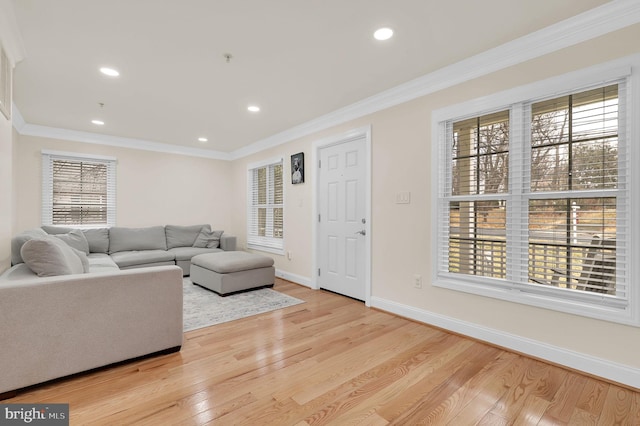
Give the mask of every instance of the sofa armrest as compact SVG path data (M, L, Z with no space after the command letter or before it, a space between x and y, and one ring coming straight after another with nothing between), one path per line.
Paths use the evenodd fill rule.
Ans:
M222 234L220 241L220 248L225 251L235 251L236 249L236 237L231 235Z
M0 393L5 392L156 352L181 346L183 337L182 270L176 266L153 267L102 273L94 273L49 277L37 277L11 281L0 281L0 342L6 342L0 354Z

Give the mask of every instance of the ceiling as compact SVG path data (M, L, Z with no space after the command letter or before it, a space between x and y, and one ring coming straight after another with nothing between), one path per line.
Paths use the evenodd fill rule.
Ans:
M50 127L221 152L230 153L391 88L608 2L604 0L337 0L13 0L13 7L25 54L14 72L14 102L26 123ZM390 40L380 42L372 38L373 31L386 25L396 32ZM120 70L119 78L106 77L97 70L106 65ZM249 104L261 106L259 114L246 111ZM93 118L105 121L104 127L91 124ZM196 139L203 136L209 139L205 144ZM233 55L228 63L223 55Z

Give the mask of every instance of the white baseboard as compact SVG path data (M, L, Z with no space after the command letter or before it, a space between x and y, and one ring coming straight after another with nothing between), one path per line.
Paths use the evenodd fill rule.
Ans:
M310 278L301 276L277 269L275 270L275 276L295 283L311 288L312 286Z
M515 351L596 376L615 382L636 388L640 388L640 369L617 363L534 340L441 315L377 297L372 297L370 306L401 316L448 330Z

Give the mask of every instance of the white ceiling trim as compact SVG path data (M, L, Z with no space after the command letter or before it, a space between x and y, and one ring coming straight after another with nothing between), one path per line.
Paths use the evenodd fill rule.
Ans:
M553 52L606 34L640 22L640 3L636 0L615 0L611 2L550 26L433 72L370 97L237 150L231 153L232 159L238 159L326 129L453 86Z
M13 112L19 117L12 122L19 134L144 150L223 160L236 160L323 130L465 82L606 34L640 22L640 3L636 0L616 0L578 15L433 72L307 122L259 141L230 153L186 147L149 141L49 127L25 123L14 104ZM1 7L7 0L0 0Z
M19 134L21 134L22 129L25 127L26 123L23 117L15 104L15 103L12 102L12 112L11 117L12 121L12 125Z
M25 123L19 130L14 120L13 124L20 135L32 136L64 140L86 143L157 152L197 157L228 161L231 160L230 154L216 151L184 147L174 145L136 139L119 137L80 131L57 128ZM18 109L14 107L14 114Z

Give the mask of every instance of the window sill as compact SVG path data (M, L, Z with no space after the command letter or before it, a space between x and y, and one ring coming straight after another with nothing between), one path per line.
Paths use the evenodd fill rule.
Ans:
M639 327L640 322L630 303L601 295L579 294L563 289L542 287L544 286L515 284L497 279L495 285L489 284L483 280L456 276L445 275L434 279L433 286L521 304L547 309L565 313Z

